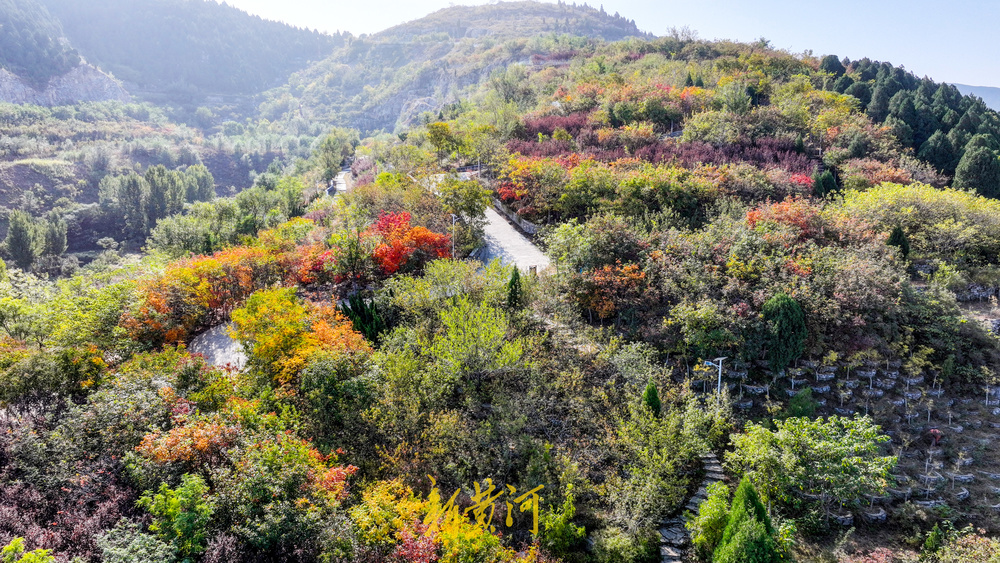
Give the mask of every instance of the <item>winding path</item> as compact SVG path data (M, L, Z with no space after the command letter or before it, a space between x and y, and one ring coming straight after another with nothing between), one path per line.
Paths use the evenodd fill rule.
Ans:
M480 256L486 263L498 257L504 265L515 265L523 271L528 271L532 266L536 266L539 271L546 269L551 263L549 258L524 235L516 229L493 208L489 207L486 211L487 224L485 228L485 238L486 246Z

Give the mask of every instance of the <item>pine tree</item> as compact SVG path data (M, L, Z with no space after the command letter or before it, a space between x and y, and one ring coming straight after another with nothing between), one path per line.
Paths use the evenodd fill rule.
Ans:
M520 310L523 306L524 295L519 269L514 267L509 281L507 285L507 308L512 312Z
M985 147L978 147L967 151L960 161L956 170L953 187L957 189L968 190L974 190L986 197L1000 197L1000 160L993 151Z
M685 80L684 85L686 87L690 87L694 86L694 81L692 76L690 72L689 71Z
M8 234L4 244L6 250L17 266L23 270L29 270L40 255L43 248L43 241L38 228L31 216L23 211L14 211L10 213Z
M755 488L746 475L740 483L734 496L728 518L727 524L718 547L715 551L713 561L717 563L775 563L782 560L778 545L774 538L775 530Z
M813 180L813 189L815 197L824 197L828 194L837 190L837 185L832 173L828 169L821 174L814 175Z
M910 250L908 239L903 229L898 225L892 230L886 244L899 248L901 256L905 259L908 257Z
M704 88L705 86L704 80L703 80L702 76L699 75L696 79L694 83L694 87Z
M948 137L940 129L932 134L920 148L918 153L918 157L932 164L939 171L946 174L952 174L957 164L955 151Z
M662 406L658 394L657 388L651 380L647 386L642 396L643 404L652 412L655 417L659 418Z
M821 61L820 66L820 70L830 73L835 77L839 77L845 74L847 70L844 66L839 58L835 55L826 55Z
M769 326L768 358L771 368L775 372L782 372L787 366L804 352L806 339L808 335L804 313L801 307L794 299L783 293L779 293L771 298L764 304L763 311L764 317Z

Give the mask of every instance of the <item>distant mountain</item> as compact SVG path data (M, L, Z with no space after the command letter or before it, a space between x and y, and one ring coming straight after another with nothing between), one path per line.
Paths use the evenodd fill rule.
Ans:
M170 93L169 101L197 101L209 94L236 95L254 94L284 83L293 72L306 67L310 61L322 60L344 41L344 37L327 35L266 20L213 0L40 0L59 21L72 44L91 62L110 72L140 93ZM27 0L0 0L0 2L23 2Z
M44 88L50 78L66 73L80 63L80 57L71 47L61 40L62 30L57 20L43 7L34 0L0 0L0 67L19 77L34 88Z
M454 6L440 10L422 18L387 29L372 36L373 40L382 42L403 41L412 41L435 34L446 34L453 40L494 36L524 37L548 34L565 34L603 39L607 41L615 41L631 37L641 37L652 38L651 34L640 31L633 20L626 19L618 14L609 15L602 8L596 9L584 4L577 6L560 2L555 4L530 1L517 1L477 6Z
M1000 111L1000 88L994 87L972 86L960 84L954 84L963 95L973 95L979 97L985 102L987 106L996 111Z
M649 38L653 36L638 29L634 21L589 6L519 1L470 7L458 6L447 8L420 19L396 26L376 34L352 39L326 59L292 76L288 85L271 91L261 109L264 116L273 119L300 117L354 127L367 132L404 127L424 111L437 111L445 105L459 100L461 92L490 78L493 72L516 62L535 65L566 64L573 54L592 45L593 41L616 41L630 37Z

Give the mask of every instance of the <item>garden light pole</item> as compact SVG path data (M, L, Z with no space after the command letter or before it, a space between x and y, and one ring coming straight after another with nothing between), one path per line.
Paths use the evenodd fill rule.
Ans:
M707 366L718 367L718 378L717 393L721 394L722 367L723 361L728 357L720 357L712 361L704 361L704 365Z
M455 260L455 253L456 255L455 247L456 225L456 221L457 217L455 214L451 214L453 226L452 231L453 231L452 236L452 259Z

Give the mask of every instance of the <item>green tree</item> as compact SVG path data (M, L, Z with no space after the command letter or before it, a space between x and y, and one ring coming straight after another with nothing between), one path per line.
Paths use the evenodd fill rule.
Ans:
M801 307L794 299L783 293L779 293L767 301L763 308L764 319L767 323L769 331L768 346L768 359L772 370L776 372L782 372L788 365L802 354L805 348L805 342L808 335L804 314Z
M684 84L685 87L691 87L695 84L692 76L690 72L688 72L685 79Z
M826 170L821 174L814 175L813 180L813 192L816 197L823 197L837 190L837 186L835 178L830 170Z
M895 456L880 456L880 446L889 440L868 417L851 418L832 416L827 419L792 418L774 421L775 430L769 430L762 424L748 423L744 433L733 436L734 450L726 454L726 462L730 469L748 477L767 501L789 503L796 494L811 495L828 516L834 505L855 506L868 495L881 495L888 484L888 476L896 461Z
M321 142L314 155L324 181L328 182L337 176L346 160L354 154L355 149L360 142L359 133L355 130L335 127Z
M42 254L48 256L60 256L66 252L68 244L67 239L68 225L57 213L50 213L44 225L43 238L43 250Z
M204 551L208 523L214 510L213 506L206 497L209 489L203 478L198 475L184 474L181 483L176 489L171 489L166 483L162 483L157 494L145 494L138 502L138 505L147 509L153 516L153 522L150 527L163 541L171 543L181 557L188 558L199 554Z
M524 305L524 294L519 269L515 266L512 271L510 279L507 285L507 295L506 304L509 311L514 312L521 310Z
M12 540L9 544L0 550L0 563L56 563L55 557L51 556L49 550L40 549L29 552L26 551L23 538L17 537Z
M910 252L910 245L906 234L902 227L897 225L893 229L888 237L887 244L899 248L900 253L903 258L906 259Z
M16 265L23 270L29 270L41 254L44 247L44 239L38 227L30 215L22 211L12 211L9 218L8 234L4 244L6 251L11 257Z
M642 395L642 402L650 411L655 417L660 417L662 405L658 393L657 388L654 382L650 381Z
M729 502L730 492L725 483L720 481L709 484L706 490L708 496L699 507L697 515L688 519L685 525L690 532L693 545L698 556L703 560L708 561L721 541L729 519Z
M848 71L847 70L837 55L828 55L823 57L820 63L820 70L831 74L835 77L839 77Z
M186 201L190 202L203 201L212 201L215 196L215 183L214 178L208 168L199 164L188 167L185 171L186 197Z
M435 148L438 154L438 158L440 161L459 147L459 142L450 127L448 123L442 122L432 123L427 125L427 131L428 139Z
M987 197L995 198L1000 196L1000 161L995 152L985 147L978 147L966 152L961 159L956 170L953 187L964 190L974 190Z
M956 156L955 151L947 135L942 130L936 130L921 146L918 153L918 157L934 165L939 171L950 174L956 165Z

